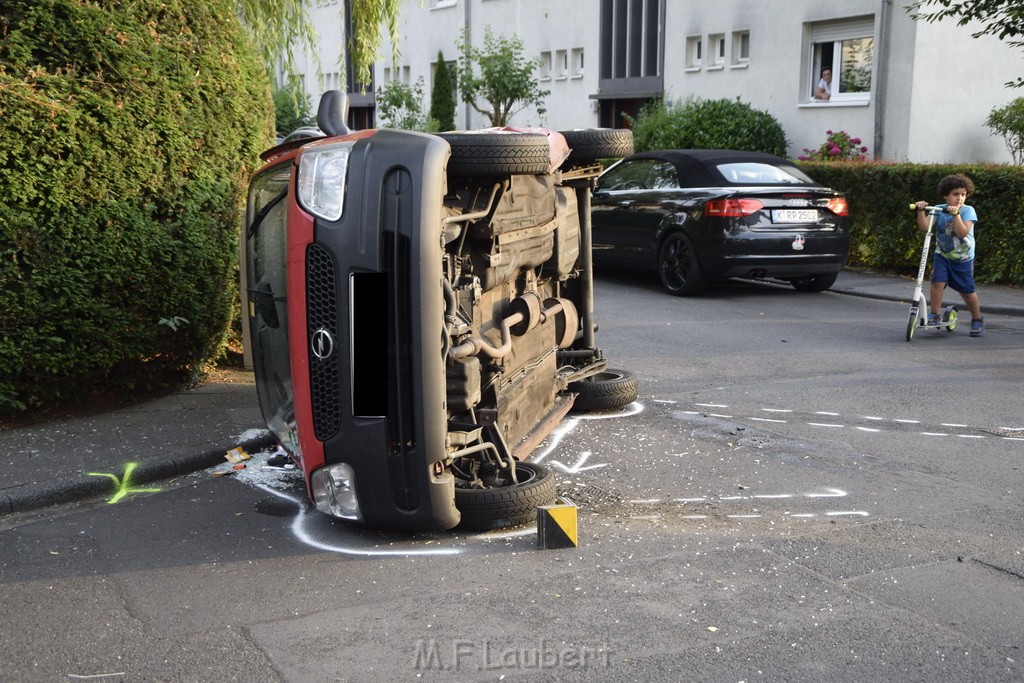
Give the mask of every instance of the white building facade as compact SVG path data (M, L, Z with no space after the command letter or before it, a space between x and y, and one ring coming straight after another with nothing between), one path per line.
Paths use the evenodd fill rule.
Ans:
M737 98L773 115L785 129L792 158L823 143L829 130L844 130L867 145L869 158L926 163L1011 162L1005 143L984 124L989 112L1024 94L1003 84L1020 76L1024 53L993 37L972 38L977 27L961 27L953 20L931 23L912 21L901 0L723 0L712 3L678 0L405 0L400 14L399 62L391 63L391 46L386 40L373 75L377 86L395 78L412 85L422 76L427 96L423 106L426 112L439 49L450 64L459 57L457 46L463 35L479 47L488 28L497 36L519 36L527 56L539 60L537 78L548 94L543 115L527 108L511 118L511 125L557 128L624 127L623 113L635 114L649 99L660 96L670 100ZM319 17L323 60L341 52L341 32ZM488 119L459 102L455 125L467 129L488 126ZM832 96L827 102L813 97L822 66L832 68ZM315 106L328 81L307 73L305 80ZM331 9L338 17L337 0L317 0L320 12ZM359 105L372 111L372 97L363 96Z

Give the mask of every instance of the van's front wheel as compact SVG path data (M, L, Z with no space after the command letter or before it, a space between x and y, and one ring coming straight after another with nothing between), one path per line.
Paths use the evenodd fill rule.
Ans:
M461 488L457 486L455 490L455 503L462 516L458 528L472 530L489 530L526 524L535 520L537 506L553 503L556 498L556 485L553 473L542 465L529 462L518 462L515 467L518 482L487 488Z

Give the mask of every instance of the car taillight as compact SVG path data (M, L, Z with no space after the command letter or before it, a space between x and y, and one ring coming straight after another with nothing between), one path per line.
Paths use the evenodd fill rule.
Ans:
M848 204L846 199L841 197L836 197L829 200L826 207L835 214L839 216L849 216Z
M742 217L750 215L764 208L763 202L753 199L717 199L706 202L705 211L706 216L721 217Z

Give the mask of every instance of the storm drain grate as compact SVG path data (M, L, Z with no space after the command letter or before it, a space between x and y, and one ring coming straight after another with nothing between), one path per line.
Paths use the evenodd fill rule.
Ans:
M986 322L985 327L986 332L1005 334L1024 334L1024 329L1009 327L1002 325L994 325Z

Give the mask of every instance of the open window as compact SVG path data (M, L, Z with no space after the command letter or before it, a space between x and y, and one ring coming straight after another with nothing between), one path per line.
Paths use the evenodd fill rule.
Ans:
M843 103L868 102L871 93L874 50L874 16L867 16L850 19L813 23L810 27L811 54L810 58L811 72L808 81L808 95L811 100ZM829 70L824 80L827 97L816 97L816 92L823 79L822 70Z

